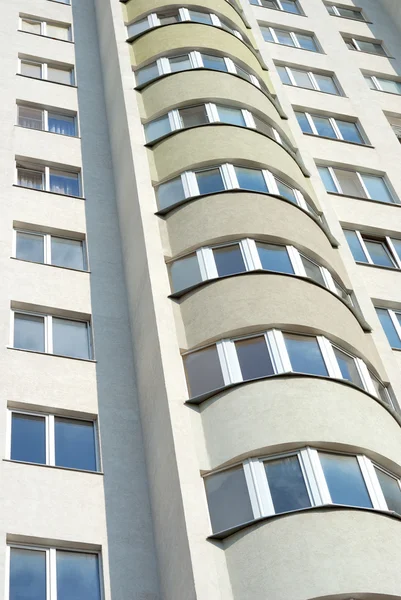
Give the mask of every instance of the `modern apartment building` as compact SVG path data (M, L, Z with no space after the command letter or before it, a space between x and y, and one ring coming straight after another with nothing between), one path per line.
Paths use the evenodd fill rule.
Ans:
M180 0L0 0L1 22L0 190L1 196L0 245L0 350L2 373L0 495L0 575L6 600L401 600L401 147L401 0Z

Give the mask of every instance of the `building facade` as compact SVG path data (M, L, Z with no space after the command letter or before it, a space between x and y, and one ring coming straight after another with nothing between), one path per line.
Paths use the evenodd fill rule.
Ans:
M2 51L0 129L2 218L0 222L2 413L0 577L7 600L401 600L399 557L401 550L401 174L401 0L199 0L195 3L160 0L0 0Z

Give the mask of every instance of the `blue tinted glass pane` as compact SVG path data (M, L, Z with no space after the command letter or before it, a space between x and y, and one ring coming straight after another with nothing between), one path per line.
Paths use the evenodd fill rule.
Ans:
M53 265L62 266L73 269L83 270L85 268L84 261L83 243L81 241L55 237L51 236L51 261Z
M337 137L331 124L329 118L313 116L313 121L315 125L318 135L320 136L333 138Z
M301 48L312 51L316 52L317 51L317 47L315 42L312 36L305 35L303 34L298 34L297 32L296 36Z
M74 117L70 117L65 115L61 115L53 113L48 113L48 127L49 131L54 133L71 136L75 136L75 121Z
M401 240L399 239L391 238L391 241L394 247L399 259L401 260Z
M169 61L171 72L177 72L185 70L188 70L192 68L191 63L191 62L188 55L181 55L183 56L173 57L167 60L169 60Z
M295 44L289 32L285 30L275 29L275 31L278 41L279 44L294 46Z
M145 125L145 129L146 141L150 142L171 132L171 128L168 116L165 116L158 119L152 121Z
M401 492L399 484L397 480L386 473L380 469L375 467L375 471L377 476L389 510L397 512L399 514L401 514Z
M183 200L185 197L184 189L182 183L181 177L178 177L168 182L163 184L158 187L157 194L159 209L164 209L177 203Z
M285 334L284 337L293 372L298 372L323 376L327 376L327 370L318 344L316 338L303 336Z
M344 140L347 141L357 143L363 143L363 140L355 123L351 123L346 121L336 120L337 125L341 133Z
M46 464L46 445L45 418L36 416L13 413L12 418L11 449L11 459L15 460L31 462L42 464Z
M206 54L202 54L202 58L204 67L209 69L223 71L223 72L227 72L227 67L223 57L215 56Z
M305 113L300 112L296 112L295 114L299 124L303 133L313 133L312 129L306 116Z
M173 292L183 290L202 281L202 279L197 256L195 254L176 261L171 264L170 269Z
M394 264L384 244L385 243L365 239L365 244L372 260L375 265L382 266L394 267Z
M399 82L391 80L378 78L380 79L378 79L379 84L383 91L391 93L400 94L401 94L401 85ZM376 89L375 87L372 89Z
M278 513L305 508L311 506L309 497L297 455L285 458L266 462L264 466L275 511Z
M376 311L384 331L392 348L396 348L401 349L401 341L397 333L394 325L387 310L378 308L377 307Z
M50 190L55 193L64 194L75 196L79 196L80 192L79 187L79 179L78 174L71 173L54 170L50 170Z
M100 577L98 559L97 554L91 554L62 551L57 551L57 600L100 600Z
M213 250L214 257L217 270L219 276L225 276L245 271L246 270L244 261L239 244L233 244L233 245L217 248Z
M339 94L338 90L332 77L315 73L314 75L320 91L332 94L337 95Z
M274 39L269 28L261 28L263 37L265 41L269 41L273 43Z
M242 466L237 468L206 477L204 480L213 532L222 531L231 527L254 520L254 518L244 473Z
M44 321L43 317L25 314L16 313L14 317L14 347L24 349L44 352L45 348L44 331Z
M188 385L191 398L224 386L225 384L224 379L216 346L214 345L202 350L189 354L184 357L185 368L186 372Z
M96 471L95 431L93 422L76 420L63 418L55 418L55 458L57 466Z
M53 318L53 353L65 356L88 359L90 358L90 348L88 332L88 326L86 322L72 321L65 319Z
M361 174L362 179L368 191L369 195L371 199L391 203L393 203L393 199L387 187L383 178L371 175Z
M276 178L276 183L278 187L279 195L280 195L292 202L296 204L297 204L297 202L294 191L291 187L285 184L281 181L277 179Z
M294 273L286 248L283 246L271 245L273 244L256 243L257 247L260 260L261 260L262 268L268 270L286 273Z
M32 234L29 233L17 232L16 239L16 257L20 259L42 263L44 262L44 236Z
M158 77L159 75L158 67L156 61L147 66L140 69L135 73L136 80L137 86L141 85Z
M274 374L274 371L269 352L264 336L260 336L252 338L236 341L235 345L243 379L248 380L268 376Z
M359 262L368 263L367 259L357 236L355 232L350 230L344 230L344 234L346 238L349 245L351 251L355 260Z
M216 168L214 169L210 169L205 171L197 172L196 177L199 189L199 194L206 194L218 192L223 191L225 188L220 169Z
M265 180L261 171L255 169L251 169L242 167L235 167L235 170L240 188L254 191L267 192L268 190Z
M343 378L351 382L360 387L363 387L361 378L357 369L356 364L354 358L348 355L339 349L334 347L334 352Z
M17 548L11 548L10 553L10 600L46 600L46 553L43 551L39 551Z
M290 12L296 14L300 14L300 11L298 6L296 2L289 0L282 0L281 3L282 6L284 11Z
M353 456L345 456L318 452L331 497L333 503L356 506L367 507L372 507L369 495L364 482L357 459Z
M318 169L320 176L327 191L332 192L337 192L337 190L329 170L327 167L318 167Z
M282 66L277 66L276 68L281 80L283 84L287 84L291 85L291 81L289 77L286 69Z
M234 125L245 126L245 120L241 110L236 108L231 108L217 105L217 109L220 120L224 123L228 123Z

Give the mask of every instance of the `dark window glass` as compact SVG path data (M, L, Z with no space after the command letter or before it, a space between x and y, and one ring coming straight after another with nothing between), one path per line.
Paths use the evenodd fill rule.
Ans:
M44 240L43 236L29 233L17 232L16 237L16 257L20 259L41 263L44 263Z
M23 349L43 352L45 351L44 318L39 316L19 313L15 313L14 318L14 347Z
M298 372L323 376L327 376L328 374L319 346L317 340L313 337L285 334L284 337L286 345L293 371Z
M170 264L170 269L173 291L183 290L202 281L202 278L197 257L197 255L193 254Z
M339 504L366 507L371 507L372 504L356 457L318 452L333 504Z
M46 464L46 425L44 417L29 415L25 414L13 413L12 418L11 445L11 459L16 460L36 463L41 464Z
M178 110L184 127L193 127L195 126L209 123L206 111L205 105L199 105Z
M260 170L246 168L244 167L235 167L235 170L240 188L260 192L268 192L268 190L263 174Z
M190 19L195 22L205 24L212 24L212 20L210 14L197 11L193 10L189 10Z
M365 255L364 251L356 234L355 231L348 230L344 230L344 234L346 238L349 245L351 251L355 260L358 262L369 263Z
M259 336L253 338L236 341L235 345L243 379L248 380L271 375L274 374L273 366L264 336Z
M343 378L351 382L360 387L363 387L362 381L357 368L354 358L345 353L339 349L334 347L333 349Z
M63 418L55 417L55 461L57 466L96 471L96 455L94 422Z
M158 203L160 209L164 209L169 207L181 201L185 198L185 195L181 177L177 177L159 186L157 192Z
M380 469L375 466L375 471L377 476L384 496L389 510L401 514L401 492L399 484L397 480Z
M312 261L305 257L301 255L301 260L305 269L306 275L315 281L326 287L326 284L321 270L319 266Z
M392 348L401 349L401 341L396 330L394 325L388 312L386 309L376 308L376 311L382 326L389 342Z
M254 518L244 473L242 466L212 475L205 478L205 484L208 503L213 532L222 531L243 523L252 521Z
M245 264L239 244L233 244L231 245L213 249L213 253L217 270L219 276L224 276L242 272L246 270Z
M57 600L101 600L100 583L100 577L98 560L98 556L94 554L64 551L58 550L56 554L57 572Z
M216 347L217 346L213 345L202 350L186 355L184 360L188 384L191 398L197 396L215 389L223 387L225 384Z
M288 254L286 247L277 245L261 243L257 243L256 245L263 269L286 273L294 273Z
M209 169L204 171L200 171L195 173L199 189L199 193L200 195L223 191L225 188L223 179L219 168L215 168L213 169Z
M297 456L292 456L275 460L265 462L264 465L275 512L278 513L305 508L311 506L309 497L300 465L299 460Z
M46 600L47 596L46 571L46 553L43 551L32 550L20 548L10 548L10 600Z

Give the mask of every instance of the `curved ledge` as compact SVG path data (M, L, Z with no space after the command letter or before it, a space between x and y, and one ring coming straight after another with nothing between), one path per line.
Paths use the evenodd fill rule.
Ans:
M321 512L342 510L353 511L359 511L378 514L386 517L393 518L400 522L401 522L401 517L393 511L385 511L372 508L365 508L361 507L337 504L325 504L319 506L309 507L275 515L267 516L252 520L226 530L212 534L206 539L211 540L223 540L236 533L243 530L251 530L252 527L255 527L268 521L272 521L285 518L286 516L296 514L314 512Z
M169 295L169 299L178 300L185 297L186 295L196 291L201 288L212 284L220 280L228 279L250 275L275 275L292 278L296 278L316 286L321 289L327 292L341 302L353 315L357 320L365 333L369 333L373 330L368 323L358 311L342 298L321 284L315 281L310 278L301 276L296 274L286 273L261 269L248 271L222 276L200 282L190 287L171 294Z

